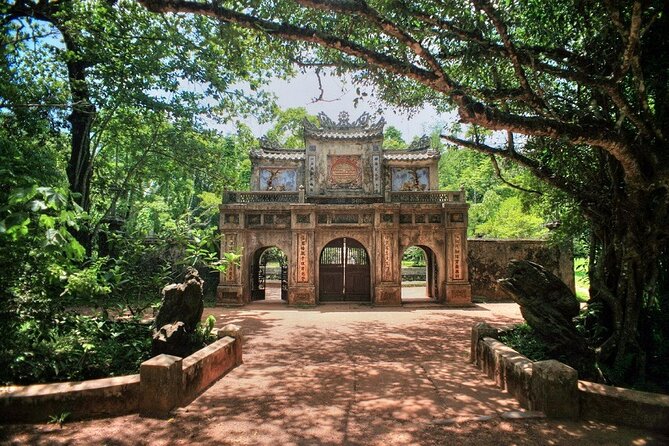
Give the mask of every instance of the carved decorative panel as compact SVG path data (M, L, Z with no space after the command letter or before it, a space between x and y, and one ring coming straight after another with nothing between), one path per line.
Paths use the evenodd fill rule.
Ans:
M338 189L360 189L362 186L362 179L361 156L357 155L334 155L328 157L328 187Z
M453 280L463 280L462 258L462 254L463 244L462 235L458 232L453 234L453 250L452 248L453 257L452 262Z
M316 163L316 157L313 155L308 155L308 177L309 175L308 184L308 192L312 193L315 191Z
M297 172L295 169L275 168L260 168L260 182L259 186L261 191L297 191Z
M393 264L392 266L393 259L392 255L393 251L392 243L392 239L390 234L384 233L382 237L382 248L383 252L382 269L382 281L393 281Z
M246 217L246 224L249 226L259 226L261 223L261 218L260 214L247 214Z
M310 223L310 214L297 214L296 217L296 222L300 224L306 224Z
M358 214L334 214L331 223L336 224L353 224L358 223Z
M426 191L429 187L429 168L403 168L392 168L392 191Z
M373 177L373 181L374 193L381 194L381 166L380 155L374 155L372 158Z
M300 233L298 236L298 275L297 282L302 283L309 283L309 271L308 246L309 244L308 239L308 235L305 233Z
M290 224L290 214L286 213L287 214L279 214L275 215L274 220L274 224L276 225L285 226L289 226Z
M224 246L223 248L224 252L235 252L237 248L237 234L226 234L224 240ZM233 265L229 265L226 271L225 276L225 281L228 283L235 283L237 276L237 267Z
M228 224L238 224L239 222L239 218L238 214L225 214L225 223Z
M399 220L400 218L400 224L412 224L412 214L400 214Z
M382 217L382 222L387 223L393 223L393 214L383 214Z

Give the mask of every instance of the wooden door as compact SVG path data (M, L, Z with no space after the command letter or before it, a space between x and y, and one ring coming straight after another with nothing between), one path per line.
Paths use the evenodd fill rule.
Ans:
M346 238L341 238L331 241L322 251L319 263L319 286L320 294L319 298L320 302L345 301L370 301L370 270L369 259L366 251L362 245L354 239Z

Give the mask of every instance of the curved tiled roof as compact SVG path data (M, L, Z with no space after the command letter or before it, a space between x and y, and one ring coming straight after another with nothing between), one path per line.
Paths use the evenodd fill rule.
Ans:
M305 154L303 149L267 149L262 147L259 149L251 150L249 154L250 158L259 158L271 160L284 160L301 161L305 159Z
M305 137L307 136L326 139L365 139L382 137L385 120L381 117L377 123L370 123L370 115L364 112L358 119L351 123L347 112L340 112L338 122L335 122L322 112L318 114L319 126L317 126L305 119L303 125Z
M439 151L431 149L418 151L400 150L384 150L383 155L384 160L400 161L414 161L435 159L439 159L441 155Z

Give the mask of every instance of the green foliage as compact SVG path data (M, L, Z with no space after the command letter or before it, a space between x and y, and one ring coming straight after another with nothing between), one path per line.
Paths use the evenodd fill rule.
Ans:
M2 346L0 364L0 382L7 384L11 383L24 384L42 382L80 380L135 373L138 369L141 362L149 358L151 339L150 327L135 320L121 321L113 321L97 316L86 316L60 311L36 318L33 307L45 304L27 301L15 308L17 315L6 328L8 333Z
M402 265L414 267L425 266L426 262L425 252L420 248L416 246L411 246L405 250L402 259Z
M513 327L512 329L500 333L499 340L528 358L533 361L539 361L551 359L548 352L548 348L541 340L537 338L532 328L526 322Z
M216 336L212 331L214 328L216 321L215 317L213 315L209 315L204 323L198 322L191 336L191 342L194 350L196 351L216 341L217 340Z
M408 145L402 136L400 130L392 126L387 126L384 131L384 149L406 149Z
M57 424L61 427L63 426L70 416L72 412L69 412L65 411L58 414L49 416L49 420L48 423L51 424Z

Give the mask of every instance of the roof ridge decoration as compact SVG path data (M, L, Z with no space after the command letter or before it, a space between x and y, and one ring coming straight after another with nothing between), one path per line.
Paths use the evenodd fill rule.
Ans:
M319 125L314 124L305 119L303 123L305 135L307 135L324 138L341 139L363 139L383 136L383 128L386 122L382 116L377 123L372 123L370 113L364 112L357 120L350 122L349 112L343 111L338 114L338 121L336 122L321 111L317 116Z
M406 150L411 152L428 150L432 150L431 143L431 139L428 135L423 135L423 136L413 141Z
M277 150L281 150L283 149L279 143L275 141L270 139L265 135L260 138L259 139L260 148L262 149Z

